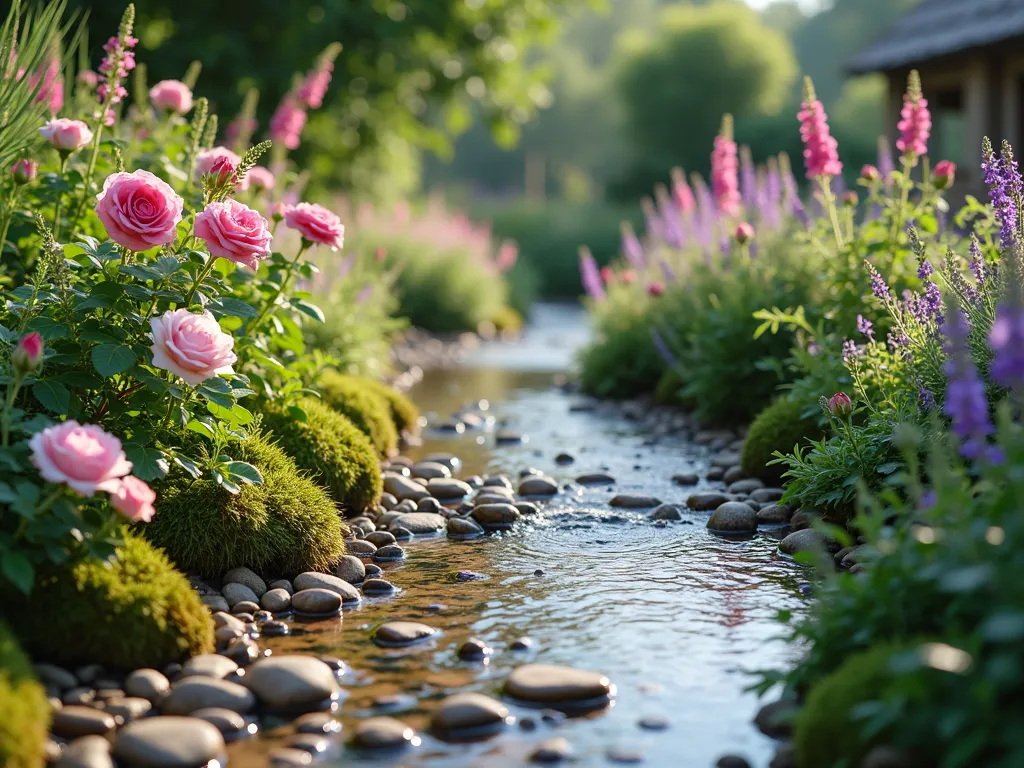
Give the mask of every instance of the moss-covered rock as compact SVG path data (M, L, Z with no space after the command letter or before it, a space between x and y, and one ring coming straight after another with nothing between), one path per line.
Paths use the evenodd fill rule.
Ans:
M837 670L812 686L794 724L793 738L798 768L832 768L836 766L859 766L871 747L884 742L889 734L876 732L869 738L865 736L864 722L854 718L854 710L863 703L880 700L884 695L886 686L893 677L890 665L894 656L915 646L915 644L904 645L884 644L850 656Z
M368 379L342 374L334 370L327 370L321 377L317 387L325 403L346 417L369 437L375 449L382 455L389 456L397 452L398 444L398 431L391 415L390 403L370 384Z
M801 417L802 405L784 397L777 400L762 411L751 424L743 448L741 462L742 469L747 475L775 483L781 481L783 468L778 465L767 466L776 450L789 454L795 446L809 438L816 439L821 437L822 431L816 419Z
M267 433L254 433L245 441L229 446L228 451L232 457L254 465L264 477L259 485L244 485L239 493L231 494L205 476L198 480L177 469L157 483L157 513L152 522L142 528L148 539L163 548L180 569L217 577L228 569L242 566L275 574L292 574L308 570L327 570L344 552L343 538L345 527L334 502L325 489L297 467L295 462Z
M0 764L6 768L41 768L45 763L45 746L51 715L51 711L43 686L36 680L30 664L8 627L0 622Z
M301 422L285 409L272 403L263 407L263 424L273 435L285 452L292 457L299 468L310 474L311 478L327 489L333 499L344 508L347 514L358 515L377 502L382 491L382 475L378 458L368 437L353 424L347 417L315 398L306 398L300 403L308 418Z
M29 598L5 594L2 610L20 641L39 660L70 666L96 662L116 668L159 667L195 654L213 651L215 630L209 612L182 573L176 571L165 555L142 538L130 533L111 561L84 560L72 566L40 573Z
M383 398L388 404L392 421L399 433L417 434L419 430L419 421L420 413L418 408L407 396L384 383L373 379L362 379L366 386Z

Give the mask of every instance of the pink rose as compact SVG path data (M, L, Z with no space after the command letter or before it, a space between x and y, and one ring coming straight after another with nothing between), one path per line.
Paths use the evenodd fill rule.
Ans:
M84 122L65 118L56 118L48 121L43 127L39 128L40 134L55 148L60 152L74 152L88 145L93 140L93 134Z
M344 227L337 215L317 204L312 204L303 202L289 208L284 213L284 219L287 226L300 232L304 240L317 244L327 245L333 250L337 250L343 246Z
M268 169L261 166L254 166L248 173L246 180L251 187L261 189L272 190L275 186L275 175Z
M45 480L52 483L64 483L81 496L92 496L97 490L111 491L117 487L119 479L131 471L133 465L126 457L119 439L95 425L81 425L72 419L37 433L28 442L32 452L31 460Z
M112 507L132 522L150 522L156 511L153 505L157 495L146 482L136 477L129 475L118 481L116 487L110 490L110 500Z
M173 242L176 237L178 223L182 220L183 199L166 183L148 171L138 170L132 173L120 172L112 174L105 180L103 190L97 197L96 212L112 240L130 250L138 252Z
M231 169L230 173L232 176L241 162L241 158L233 151L225 147L215 147L210 149L199 152L196 159L195 180L199 183L203 176L215 171L219 174L227 174L228 163ZM237 189L242 192L248 188L248 178L243 178L238 182ZM220 184L226 183L227 177Z
M221 373L233 373L232 364L238 359L233 351L233 337L223 332L213 315L208 312L195 314L184 308L168 311L158 318L151 318L153 365L181 377L188 384L194 387Z
M253 270L258 269L259 260L270 255L271 236L267 222L259 213L236 201L229 199L222 202L212 202L195 218L195 235L206 242L211 254L248 267Z
M191 110L193 105L193 97L192 90L183 82L176 80L164 80L157 83L149 90L149 97L154 107L161 110L178 114L184 114Z

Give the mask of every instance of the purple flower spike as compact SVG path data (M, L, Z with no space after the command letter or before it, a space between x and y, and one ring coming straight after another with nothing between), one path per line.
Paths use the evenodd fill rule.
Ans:
M987 439L995 430L990 418L984 385L972 360L967 342L968 328L964 317L957 308L950 308L944 325L947 358L946 371L948 380L944 411L951 420L953 432L961 438L961 455L972 460L983 458L996 463L1002 460L1001 452L988 444Z
M873 323L859 314L857 316L857 330L869 339L873 341Z
M1024 391L1024 309L1004 304L998 308L989 336L989 344L995 355L990 367L990 374L993 380L1018 392Z
M580 249L580 267L581 279L584 289L591 298L598 301L603 300L606 296L603 284L597 264L589 250L585 247Z

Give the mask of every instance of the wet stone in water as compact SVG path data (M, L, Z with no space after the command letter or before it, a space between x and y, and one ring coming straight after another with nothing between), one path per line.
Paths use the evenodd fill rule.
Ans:
M518 509L511 504L503 503L495 503L476 506L472 513L473 518L480 524L486 528L510 528L520 516Z
M161 704L161 713L168 715L188 715L199 709L214 707L227 709L243 714L252 711L256 704L255 696L248 689L234 682L206 677L188 677L174 684L170 692Z
M219 654L201 654L187 660L183 666L178 679L193 676L209 677L220 679L224 678L238 669L238 664Z
M815 530L809 528L790 533L779 544L779 551L787 555L793 555L804 552L824 552L828 543L824 536Z
M288 748L302 750L314 756L322 754L327 750L329 743L323 734L298 734L288 741Z
M793 514L792 508L785 504L772 503L758 510L757 517L759 524L770 525L780 525L789 522Z
M346 548L351 555L356 555L365 557L369 557L375 554L377 546L368 541L364 540L357 540L347 543Z
M355 729L352 740L352 745L358 749L379 750L393 750L407 747L419 742L413 729L398 720L390 717L379 716L369 718L360 722Z
M230 642L224 652L225 656L235 662L241 667L246 667L255 661L260 657L260 651L258 645L249 637L234 640Z
M415 622L396 621L386 623L380 626L374 634L374 642L383 647L400 647L409 646L426 640L438 633L436 629L427 625Z
M437 478L428 481L427 488L431 495L439 499L451 500L464 498L473 492L473 488L463 481L452 479L445 479Z
M599 673L561 666L538 664L528 664L517 667L511 672L504 685L504 693L515 700L564 709L603 707L609 703L614 693L614 687L607 678Z
M446 521L439 513L414 512L400 515L390 525L394 527L403 527L415 534L422 535L436 533L444 530Z
M461 732L473 731L486 733L499 731L508 724L509 714L508 710L502 702L480 693L470 692L461 692L449 696L442 701L431 715L430 726L432 731L441 738L448 736L457 738Z
M447 520L447 532L449 537L457 538L460 537L474 537L483 535L484 529L471 519L455 517Z
M273 710L311 710L326 707L339 696L340 689L333 669L321 660L310 656L291 655L266 658L249 667L243 682L259 699L264 706Z
M455 575L455 580L458 582L462 582L486 580L487 576L475 572L464 570L460 570Z
M667 730L670 726L669 721L665 718L657 716L648 716L638 720L638 725L642 730L657 731Z
M757 530L757 519L756 512L749 506L741 502L726 502L718 507L709 519L706 527L712 531L730 533L749 533Z
M419 513L434 514L440 514L444 508L436 498L428 497L418 501L415 511Z
M395 537L397 541L407 541L414 538L414 533L404 526L399 525L389 529L390 531Z
M575 480L578 484L586 486L593 485L603 485L614 484L616 481L614 477L605 473L587 473L576 477Z
M639 749L621 748L610 748L606 753L607 759L611 762L617 764L629 765L640 764L644 762L645 756L643 752Z
M341 609L342 601L341 595L334 591L321 588L312 588L298 591L291 597L292 607L297 613L309 616L325 616L334 615Z
M565 737L553 737L543 742L534 749L529 758L531 762L541 764L556 764L569 760L573 754L573 750L571 745Z
M476 638L470 638L463 643L459 648L457 652L458 657L465 661L477 661L482 660L490 654L491 650L483 641Z
M558 486L556 482L549 477L532 475L524 478L520 483L518 493L524 496L549 496L558 493Z
M137 697L126 697L124 698L107 700L104 705L104 711L116 717L121 717L124 723L128 723L147 715L153 706L149 700Z
M743 757L735 755L726 755L720 758L719 758L715 765L715 768L752 768L749 762Z
M504 488L510 491L512 490L511 480L505 475L491 475L483 479L483 488L490 488L499 487Z
M384 474L384 489L393 495L401 501L408 499L415 502L430 495L426 487L422 484L414 480L393 473L389 471Z
M361 600L360 594L356 588L346 581L334 575L314 572L306 572L301 574L294 579L294 585L297 592L305 589L320 588L333 591L340 595L344 604L357 603Z
M383 570L378 566L374 564L367 564L365 567L365 573L367 578L375 578L383 576Z
M378 562L388 562L401 560L405 558L405 550L400 546L396 544L392 544L381 548L374 554L374 560Z
M687 500L687 506L691 509L702 511L713 510L730 500L724 494L716 492L692 494Z
M366 596L382 596L395 594L399 590L396 586L387 580L376 578L366 580L363 586L363 591Z
M267 591L261 599L261 604L262 608L273 613L281 613L289 610L291 606L291 595L283 589L275 588Z
M279 748L273 750L269 755L269 765L273 768L297 768L301 766L307 766L312 763L313 757L305 750L293 748Z
M539 509L537 505L531 502L518 501L514 505L521 515L527 516L530 515L534 515L538 513Z
M417 479L426 480L437 478L452 478L451 467L435 462L423 461L414 465L411 472L413 477Z
M728 488L729 493L750 493L764 488L764 483L760 480L756 478L744 478L731 483Z
M227 709L212 707L194 711L190 716L207 722L215 726L225 738L231 739L248 733L246 720L242 715Z
M524 651L533 649L536 644L532 638L528 637L522 637L516 639L510 643L509 648L513 651Z
M142 719L124 727L118 732L113 749L113 755L119 764L127 766L158 766L162 768L193 768L204 765L222 756L225 750L224 739L217 727L206 721L191 717L162 716Z
M366 535L365 540L373 544L377 547L385 546L386 545L396 543L396 539L390 532L384 531L375 531Z
M682 513L685 509L682 505L669 503L665 503L658 506L651 514L651 518L655 520L672 520L676 521L684 519Z
M343 555L333 568L333 574L352 585L361 583L365 579L366 573L366 567L362 561L357 557L353 555Z
M750 493L751 499L760 503L766 503L777 502L783 497L784 493L783 489L779 488L759 488Z
M662 502L655 497L642 495L626 494L620 494L615 496L609 501L609 505L616 508L639 509L658 507Z
M263 623L260 629L262 635L269 637L282 636L289 635L291 631L289 626L286 622L278 620L271 620Z
M681 473L672 476L672 480L675 484L683 486L692 486L698 484L700 479L697 473L689 472L691 473Z
M559 453L555 458L556 464L563 465L567 465L571 464L575 462L575 458L571 455L567 453Z
M340 732L342 728L341 723L328 713L309 713L296 719L293 724L297 732L320 735L336 733Z

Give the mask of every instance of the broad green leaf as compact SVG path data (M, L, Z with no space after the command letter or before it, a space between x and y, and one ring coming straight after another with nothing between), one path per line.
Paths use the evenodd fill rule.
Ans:
M136 363L135 353L128 347L123 345L101 344L92 349L91 356L94 367L101 376L108 377L126 370Z
M232 461L225 464L223 469L233 477L244 483L257 484L261 484L263 481L262 475L256 467L246 462L240 461Z
M69 335L69 330L66 325L50 317L44 315L40 315L32 319L27 325L27 330L37 332L47 341L63 338Z
M236 298L230 297L220 297L208 303L208 309L216 316L230 316L244 318L254 318L259 314L257 309L246 302Z
M4 551L0 560L0 569L7 580L19 589L22 593L28 594L31 590L34 578L34 570L30 561L21 553L15 550Z
M158 449L150 446L144 446L134 443L127 443L123 446L128 459L133 463L133 474L143 480L150 481L165 477L170 467L167 455Z
M70 404L70 393L66 386L51 379L44 379L35 383L32 387L33 396L49 411L62 415L67 414Z
M181 264L175 256L171 255L162 255L150 266L161 275L165 277L175 273L181 268Z
M302 299L298 299L291 302L294 307L304 314L321 323L325 323L325 316L323 312L319 307L312 303Z

